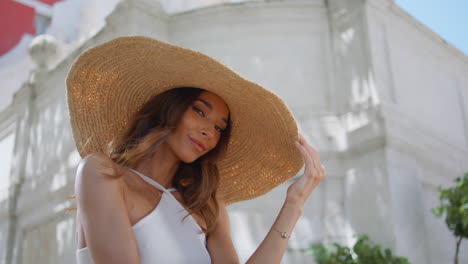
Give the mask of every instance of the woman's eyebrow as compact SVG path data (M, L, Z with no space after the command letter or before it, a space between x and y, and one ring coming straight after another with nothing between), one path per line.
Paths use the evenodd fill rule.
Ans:
M203 99L199 98L196 100L200 101L207 107L211 110L213 110L213 109L212 105ZM228 125L228 121L224 118L222 118L222 121L227 125Z
M205 99L198 98L197 100L201 101L203 103L211 110L213 109L211 104L204 100Z

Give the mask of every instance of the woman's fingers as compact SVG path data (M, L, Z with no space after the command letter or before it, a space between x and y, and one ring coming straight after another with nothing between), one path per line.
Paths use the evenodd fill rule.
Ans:
M301 134L299 140L295 142L296 147L297 147L303 157L305 165L304 172L288 189L288 197L300 203L303 203L314 189L320 183L324 176L324 169L320 162L318 158L318 153L309 145L307 143Z
M320 163L320 162L317 151L308 144L301 134L302 142L303 146L307 149L308 153L310 153L310 154L314 159L314 160L318 161L318 164L315 165L319 165Z
M305 169L307 169L307 168L311 162L311 158L305 147L298 141L296 141L296 146L301 153L303 157L305 165Z
M319 174L324 175L324 168L320 161L317 151L314 149L307 143L302 135L300 135L300 145L308 158L308 164L306 164L307 168L305 168L310 170L312 174Z

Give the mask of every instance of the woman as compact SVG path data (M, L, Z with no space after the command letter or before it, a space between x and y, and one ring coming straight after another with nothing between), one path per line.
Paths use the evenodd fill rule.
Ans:
M67 95L72 131L78 151L83 158L78 167L75 185L78 211L77 216L77 263L239 263L230 235L226 205L260 196L295 175L305 162L304 173L288 189L284 204L270 231L247 263L279 263L285 251L290 234L302 211L302 207L312 191L324 177L324 169L315 150L298 135L296 123L282 100L266 89L244 79L220 63L203 54L144 37L123 37L108 42L87 51L76 60L67 77Z

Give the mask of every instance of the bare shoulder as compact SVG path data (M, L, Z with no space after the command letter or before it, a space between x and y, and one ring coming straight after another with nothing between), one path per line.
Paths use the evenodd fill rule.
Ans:
M92 174L96 174L110 176L115 176L117 172L116 170L117 166L115 162L111 160L108 156L102 153L93 153L83 158L79 163L78 168L77 175L83 172L95 172Z
M123 182L122 177L117 177L116 164L108 157L102 153L93 153L83 158L80 162L77 169L75 179L75 193L77 197L78 205L81 205L82 209L87 208L85 203L94 199L103 198L100 196L106 195L110 199L117 201L121 200L119 196L123 195Z
M210 253L211 258L213 263L239 263L238 257L231 239L229 217L227 209L225 203L219 200L219 212L216 226L213 232L208 236L207 241L207 247Z
M217 222L217 230L216 228L217 233L214 234L219 235L222 233L228 233L229 235L229 228L230 224L229 221L229 217L227 209L225 204L223 201L219 201L218 203L219 207L219 210Z
M112 160L103 154L96 153L85 157L81 161L76 172L75 189L79 219L82 226L86 244L95 263L138 263L139 259L136 242L131 226L125 202L122 177L116 177L116 167Z

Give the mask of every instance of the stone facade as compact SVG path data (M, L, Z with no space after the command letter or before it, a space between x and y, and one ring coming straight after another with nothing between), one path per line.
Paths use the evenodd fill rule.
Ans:
M147 0L122 0L107 17L103 26L84 40L74 45L55 62L49 62L49 68L36 68L15 95L11 104L0 113L0 139L13 132L15 136L8 197L0 203L0 263L74 263L75 241L74 213L63 210L75 204L64 198L73 194L75 170L80 158L74 147L68 120L64 81L68 70L78 55L88 48L122 35L144 35L203 52L217 59L249 79L257 82L280 95L290 107L310 143L317 149L326 168L327 176L310 197L292 235L283 263L314 263L304 250L312 242L338 242L349 245L355 241L353 234L365 233L385 248L391 248L394 254L408 257L413 264L451 263L455 250L455 240L442 220L431 215L430 209L438 204L437 185L451 186L455 178L468 170L468 58L404 12L390 0L315 0L251 1L210 5L185 11L167 12L168 6L177 11L177 5ZM278 213L291 180L262 197L229 206L232 237L241 261L245 262L263 239ZM468 261L468 245L465 241L460 247L460 264Z

